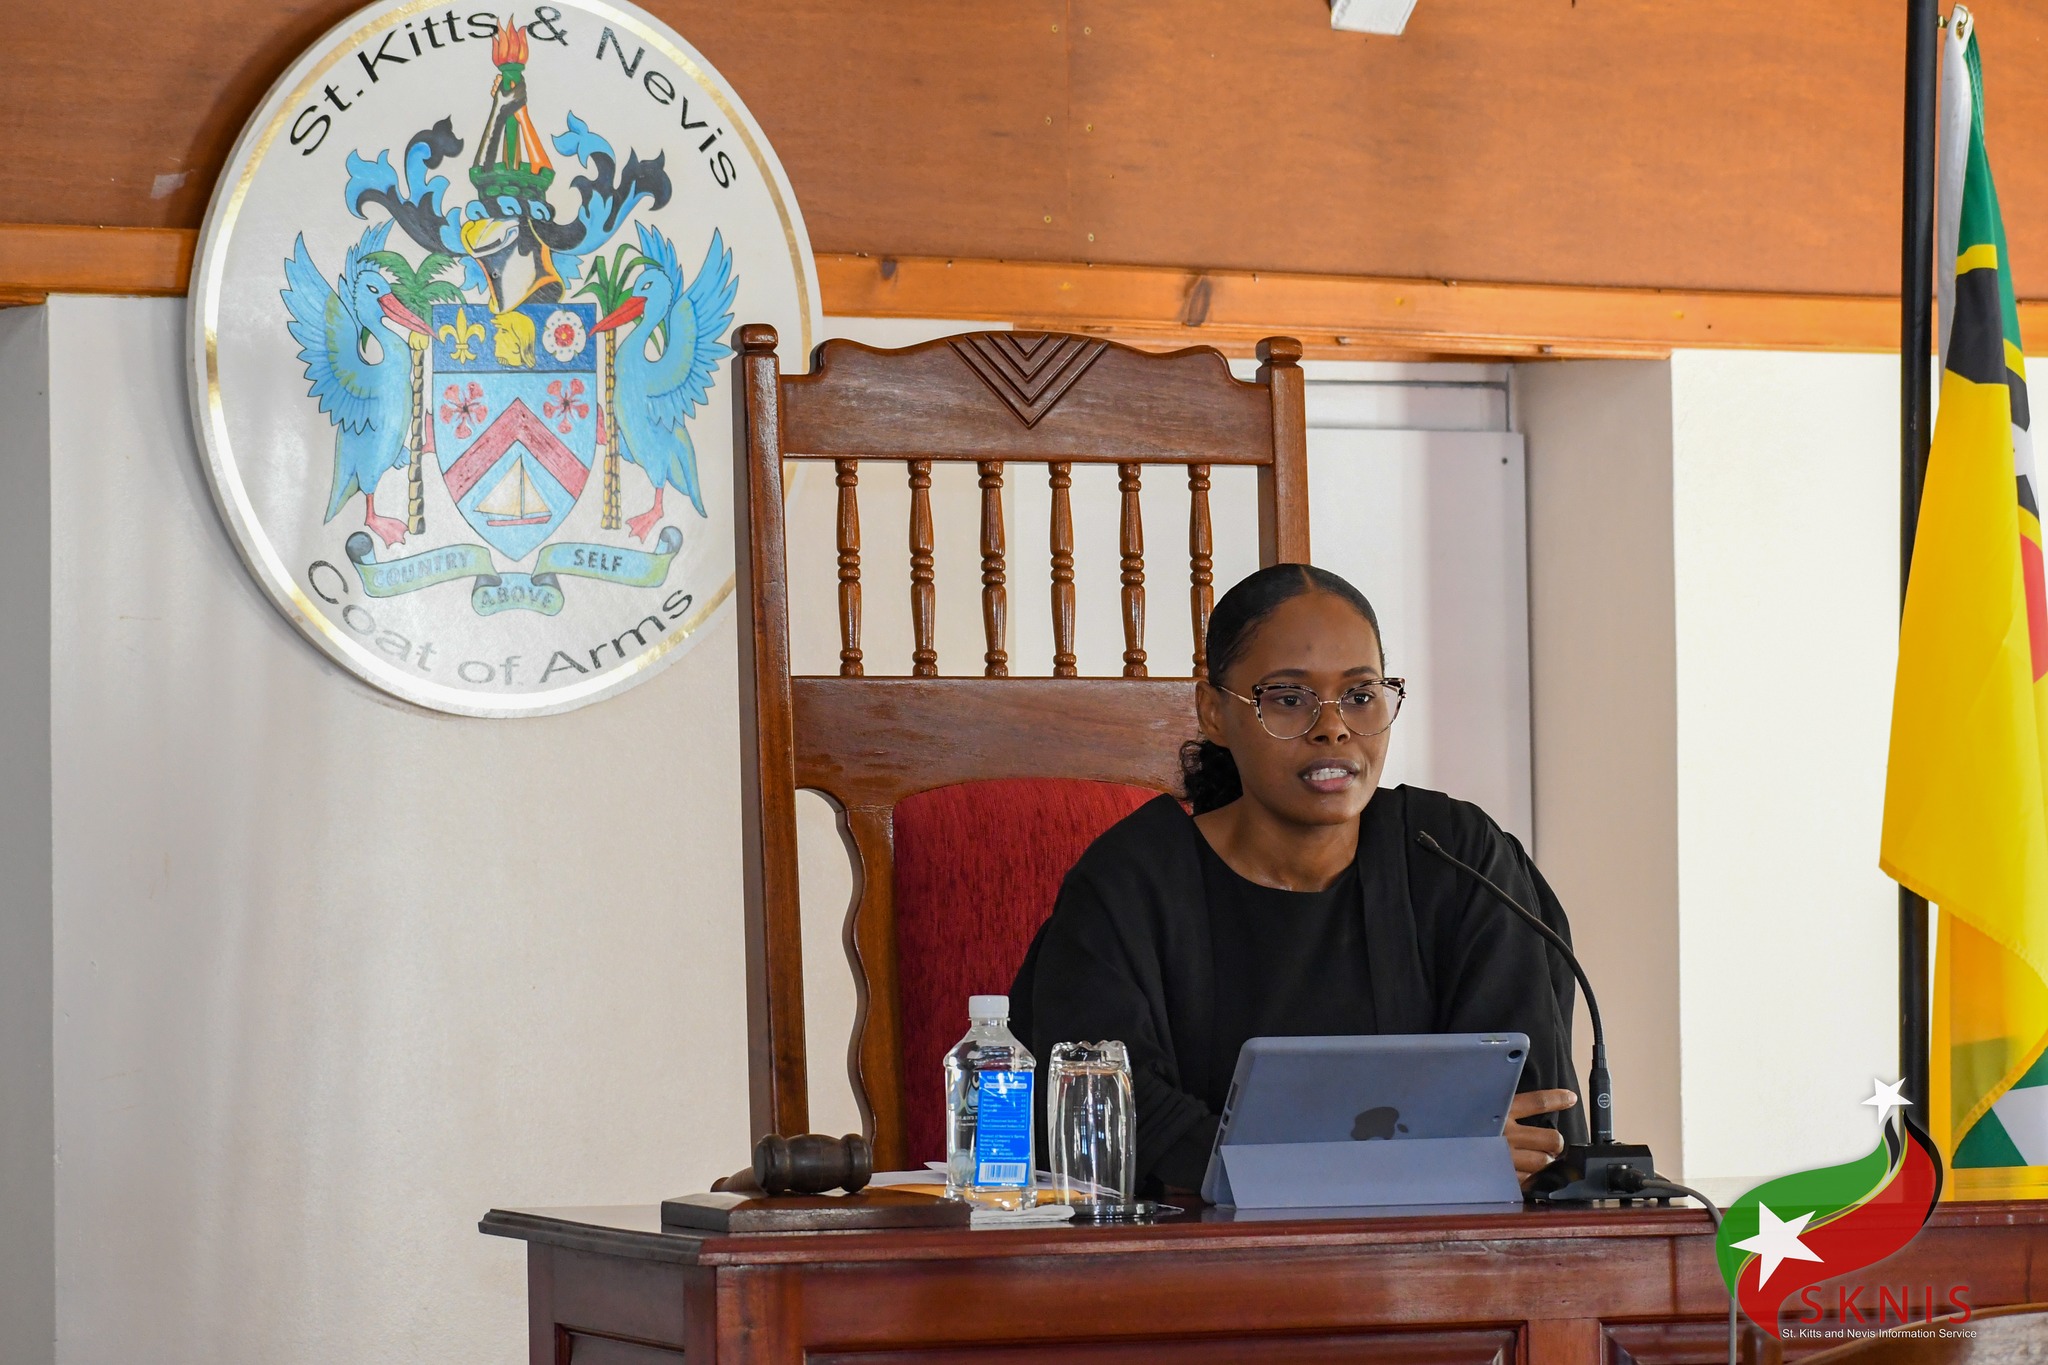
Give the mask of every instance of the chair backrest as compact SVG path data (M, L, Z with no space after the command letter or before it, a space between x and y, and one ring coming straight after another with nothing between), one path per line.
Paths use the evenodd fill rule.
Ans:
M739 328L735 503L740 621L744 860L752 1128L756 1134L801 1132L809 1126L795 803L798 788L816 789L832 802L857 869L844 937L856 984L857 1022L848 1057L852 1084L880 1169L905 1163L904 1043L895 901L893 818L898 802L923 791L1002 778L1081 779L1163 792L1178 784L1177 746L1192 733L1192 680L1205 672L1201 649L1212 597L1210 471L1219 464L1257 467L1261 564L1309 560L1301 346L1287 337L1260 342L1257 381L1234 380L1221 354L1205 347L1157 355L1087 336L975 332L889 352L835 339L820 346L810 374L782 375L770 326ZM836 472L840 668L837 676L791 676L783 503L785 460L830 460ZM910 492L912 676L864 677L858 493L863 461L902 464ZM972 461L979 471L982 609L986 646L979 677L939 677L935 642L931 473L934 461ZM1119 471L1123 676L1081 679L1076 668L1071 479L1078 463L1112 463ZM1188 585L1195 650L1188 677L1153 678L1144 645L1146 574L1140 495L1146 465L1183 468L1190 493ZM1009 677L1007 572L1002 503L1006 465L1018 462L1048 467L1054 677Z

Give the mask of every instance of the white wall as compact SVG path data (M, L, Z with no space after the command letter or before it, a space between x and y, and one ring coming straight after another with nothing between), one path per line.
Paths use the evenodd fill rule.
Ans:
M1407 678L1409 694L1393 733L1383 784L1432 787L1477 804L1507 830L1526 842L1532 835L1529 626L1526 573L1524 452L1522 436L1506 432L1310 428L1309 467L1315 561L1367 592L1386 638L1389 673Z
M1867 1151L1872 1123L1857 1101L1896 1067L1895 890L1876 868L1897 627L1897 359L1884 356L1704 351L1676 353L1669 362L1580 362L1521 367L1517 406L1529 443L1537 838L1542 865L1566 902L1609 1020L1621 1136L1650 1140L1663 1167L1714 1193L1732 1195L1764 1178Z
M9 494L0 500L0 618L8 636L0 656L0 820L0 1088L0 1335L10 1360L23 1365L47 1365L55 1358L55 1204L51 891L50 730L50 480L45 313L40 309L0 310L0 472Z
M1687 1173L1734 1190L1788 1170L1849 1158L1868 1150L1874 1127L1863 1100L1874 1076L1897 1076L1896 887L1876 868L1898 624L1898 362L1895 356L1679 351L1671 360L1677 692L1681 1010Z
M505 724L432 715L383 699L309 650L254 587L221 530L187 432L180 301L54 299L50 306L52 527L56 528L52 640L58 1332L63 1363L513 1360L524 1352L523 1248L477 1235L474 1222L491 1205L623 1202L696 1186L739 1164L747 1145L733 622L721 620L685 660L629 694L571 715Z
M48 309L49 403L34 390L45 309L0 313L11 456L27 466L6 509L39 535L6 536L8 619L20 638L53 643L8 654L9 764L7 849L54 825L54 895L10 897L0 969L43 963L0 1007L29 1015L0 1060L31 1101L5 1107L8 1255L25 1261L0 1291L11 1327L50 1317L49 1254L35 1251L33 1161L39 1092L44 1172L54 1125L56 1325L62 1362L516 1359L524 1348L524 1249L474 1232L487 1207L632 1202L703 1185L744 1162L747 1145L734 623L720 619L686 659L628 695L571 715L505 724L432 715L383 698L311 652L254 588L221 529L187 433L179 301L56 299ZM966 329L948 322L849 323L829 330L885 345ZM828 590L799 604L798 647L836 652ZM792 517L820 522L830 565L830 476L792 491ZM908 635L907 612L870 627L884 643ZM957 489L938 500L946 523L961 522ZM52 526L77 551L46 557ZM34 892L28 854L13 889ZM34 1083L38 1014L45 1074ZM812 943L837 958L836 931Z

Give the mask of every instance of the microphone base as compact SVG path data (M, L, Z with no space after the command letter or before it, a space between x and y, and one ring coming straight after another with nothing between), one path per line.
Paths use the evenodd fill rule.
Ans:
M1526 1188L1525 1197L1535 1203L1585 1203L1612 1199L1625 1203L1661 1198L1642 1194L1644 1183L1655 1179L1655 1160L1646 1144L1609 1142L1570 1145L1558 1159L1534 1176Z

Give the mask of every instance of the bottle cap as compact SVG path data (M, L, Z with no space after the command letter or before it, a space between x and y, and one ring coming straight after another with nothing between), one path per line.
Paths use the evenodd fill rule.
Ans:
M1007 1019L1009 1015L1009 1000L1007 995L972 995L969 1001L970 1020L993 1019Z

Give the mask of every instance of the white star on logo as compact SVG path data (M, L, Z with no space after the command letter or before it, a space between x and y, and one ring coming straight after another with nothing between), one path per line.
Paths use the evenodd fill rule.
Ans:
M1762 1257L1764 1266L1757 1281L1760 1289L1785 1260L1796 1259L1820 1263L1823 1258L1804 1245L1799 1238L1813 1214L1808 1212L1788 1221L1780 1218L1766 1206L1758 1203L1759 1232L1751 1238L1732 1244L1733 1249L1751 1251Z
M1879 1109L1879 1117L1881 1125L1888 1117L1892 1109L1909 1107L1909 1103L1901 1093L1904 1081L1887 1083L1873 1079L1874 1094L1860 1103Z

